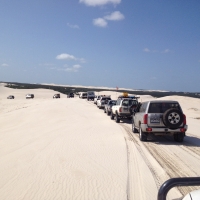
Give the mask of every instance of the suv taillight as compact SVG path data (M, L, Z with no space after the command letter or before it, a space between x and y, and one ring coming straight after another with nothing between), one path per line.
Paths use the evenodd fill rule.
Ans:
M186 125L186 117L183 113L183 125Z
M122 107L120 107L119 110L119 112L122 112Z
M145 114L143 120L144 124L147 124L148 116L148 114Z

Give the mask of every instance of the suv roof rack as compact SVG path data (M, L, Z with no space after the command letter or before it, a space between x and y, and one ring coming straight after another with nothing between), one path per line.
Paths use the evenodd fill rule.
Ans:
M141 97L131 96L125 96L122 95L118 96L118 99L121 98L126 98L137 99Z

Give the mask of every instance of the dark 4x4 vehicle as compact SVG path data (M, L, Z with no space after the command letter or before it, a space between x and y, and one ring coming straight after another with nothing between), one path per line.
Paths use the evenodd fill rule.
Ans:
M139 132L139 137L141 141L146 141L149 133L153 133L155 135L173 135L175 141L179 142L183 142L184 137L186 131L188 127L186 124L186 116L184 115L180 105L177 101L165 100L158 100L156 101L150 101L144 102L138 105L138 106L134 111L132 119L132 129L133 133Z
M60 94L56 94L52 96L54 97L52 98L60 98Z
M6 98L9 99L13 99L16 98L12 95L10 95Z
M74 98L74 93L69 93L67 96L67 98Z

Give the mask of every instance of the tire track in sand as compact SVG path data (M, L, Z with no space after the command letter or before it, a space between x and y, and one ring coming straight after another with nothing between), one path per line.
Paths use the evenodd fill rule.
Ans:
M186 163L182 160L180 158L176 153L172 154L165 150L165 148L161 146L163 145L157 145L156 143L147 141L142 143L149 152L159 164L165 171L170 178L179 177L185 177L198 176L200 175L196 172L191 170L191 165L190 167L188 163ZM129 139L133 141L141 155L144 159L145 162L149 168L155 180L155 182L158 188L160 187L160 186L163 182L159 176L159 175L152 166L148 159L144 154L141 147L140 147L138 135L133 134L131 128L126 126L127 125L120 124L125 130L128 135ZM192 156L197 159L200 155L200 149L196 147L195 148L191 146L185 146L177 145L176 148L179 148L186 152L191 156ZM177 187L179 191L182 195L185 195L191 191L199 189L199 187L191 186L187 186L189 187Z

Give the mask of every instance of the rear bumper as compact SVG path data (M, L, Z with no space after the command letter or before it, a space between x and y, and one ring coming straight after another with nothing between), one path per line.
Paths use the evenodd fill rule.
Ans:
M126 117L130 117L133 116L129 113L118 113L119 117L126 118Z
M175 133L186 132L188 128L188 125L184 125L184 127L176 128L178 129L170 129L166 127L151 127L146 124L141 124L141 128L143 132L162 134L171 133ZM151 130L152 131L149 131L149 127ZM184 128L184 132L183 130Z
M87 99L95 100L94 99L94 97L87 97Z

